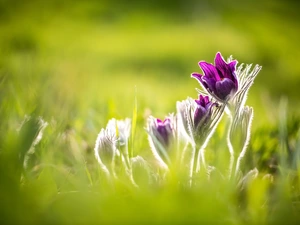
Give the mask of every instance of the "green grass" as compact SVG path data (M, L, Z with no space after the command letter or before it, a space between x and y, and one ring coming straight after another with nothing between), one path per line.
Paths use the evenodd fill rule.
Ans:
M161 7L157 12L154 5L119 6L117 2L76 1L72 5L68 0L62 3L35 1L9 3L1 0L0 9L0 179L0 224L187 224L192 223L221 224L296 224L299 220L300 169L299 164L299 111L298 92L300 67L297 62L300 52L298 47L299 25L292 1L286 4L276 1L271 5L262 4L261 9L253 12L245 5L225 6L228 4L205 1L200 6L191 0L188 13L175 6L167 11ZM112 183L107 181L95 159L93 150L97 135L110 118L133 118L134 134L130 143L133 156L142 155L149 163L154 174L163 174L157 168L149 147L145 130L147 116L152 115L161 119L170 112L176 112L176 101L184 100L188 96L196 98L199 85L189 74L200 70L197 64L200 60L212 61L218 50L226 57L233 55L239 62L261 64L263 68L250 91L247 104L254 107L254 117L252 135L248 151L242 167L244 174L256 167L259 172L257 179L246 179L242 187L237 185L237 181L229 181L222 176L227 174L229 155L225 140L227 120L225 116L207 148L208 163L219 169L211 175L210 181L201 175L193 189L184 185L179 169L174 169L164 182L155 182L155 177L149 177L152 182L148 184L148 174L142 166L135 169L135 179L141 184L139 189L134 188L125 176ZM26 169L22 164L39 129L38 121L41 116L48 123L41 140L30 157ZM279 107L281 96L286 96L289 101L288 105ZM18 131L27 115L31 118ZM273 178L267 179L265 174L271 174Z

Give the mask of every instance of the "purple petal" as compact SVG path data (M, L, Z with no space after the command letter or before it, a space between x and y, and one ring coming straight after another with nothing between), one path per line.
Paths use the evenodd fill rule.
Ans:
M158 134L157 138L159 139L157 140L163 141L164 145L167 146L168 146L169 142L169 140L172 130L170 122L170 120L168 118L163 121L159 119L155 120L157 121L157 125L156 129Z
M230 95L231 93L236 91L236 87L235 83L231 80L227 78L225 78L221 81L218 81L216 84L216 93L215 93L217 97L221 100L226 101Z
M195 101L197 104L202 106L206 104L203 104L204 97L201 95L199 95L198 99L195 100Z
M228 65L229 66L231 71L235 71L237 62L237 60L235 60L231 61Z
M207 107L206 106L210 101L209 102L209 98L210 97L206 96L199 95L199 98L194 101L199 105L203 107Z
M199 81L201 81L202 77L204 76L198 73L195 72L191 74L191 78L192 77L198 80Z
M201 121L205 120L205 116L206 117L208 112L205 107L203 107L199 105L198 106L195 112L194 117L194 126L197 127Z
M197 107L194 116L194 126L197 127L198 125L201 126L201 124L205 123L209 117L211 110L211 106L214 104L209 100L209 96L205 96L199 95L199 98L196 100L194 101L197 103Z
M214 93L216 90L215 86L217 81L215 79L206 77L205 75L203 78L202 76L202 80L201 82L204 86L210 93Z
M217 81L221 79L215 66L209 63L201 61L200 63L199 61L199 64L204 73L206 77L213 79L215 79Z
M157 125L162 125L163 124L162 120L158 119L156 119Z
M206 77L202 75L197 73L192 73L191 76L192 77L198 80L198 82L202 84L206 89L210 89L209 88L206 81L203 80L204 77ZM215 83L214 81L213 83Z
M218 67L222 67L227 66L226 62L225 61L220 52L219 51L216 55L215 60L215 66Z
M202 97L205 105L209 104L210 103L209 98L208 96L204 96L206 97ZM200 98L201 98L201 97L200 96Z
M234 74L235 74L236 65L237 61L235 60L231 62L228 65L222 56L221 53L218 52L215 58L215 63L216 69L218 72L221 78L228 78L235 82L236 78Z
M236 86L237 89L238 85L238 82L235 71L236 69L236 67L237 61L235 60L231 62L227 65L229 66L231 71L232 71L231 76L232 74L232 79L234 82Z
M221 54L222 53L217 53L215 60L215 63L216 69L218 72L221 78L228 78L232 80L233 82L234 78L232 75L235 70L235 67L231 65L231 66L227 64L225 60L223 58Z

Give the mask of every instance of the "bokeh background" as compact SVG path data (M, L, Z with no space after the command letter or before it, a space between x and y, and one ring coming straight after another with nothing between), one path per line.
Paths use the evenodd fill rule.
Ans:
M133 96L137 96L140 112L148 108L159 117L175 110L175 101L186 99L186 96L197 97L194 88L199 87L196 80L189 78L192 72L201 71L197 64L201 59L212 63L217 50L226 58L231 55L241 63L262 65L263 69L251 90L249 97L249 104L254 106L259 113L254 123L270 118L266 114L270 113L272 103L276 105L281 96L288 96L291 108L295 108L299 105L298 96L298 87L300 83L299 46L299 30L298 1L233 1L229 2L220 0L206 1L187 0L161 1L144 1L92 0L84 1L0 0L0 77L5 84L1 96L14 96L9 100L17 102L19 115L35 110L47 118L54 117L58 119L67 116L71 120L79 117L87 119L93 117L104 123L108 116L102 120L99 116L108 112L107 107L112 107L116 116L123 117L130 116L132 110L127 103L135 101Z
M213 63L215 55L219 50L226 59L231 55L241 63L262 65L262 69L250 91L247 104L254 107L253 142L250 147L259 152L276 149L281 99L288 99L288 109L289 127L293 135L298 131L299 125L300 48L299 44L300 32L299 0L247 0L243 1L233 0L155 0L149 1L133 0L129 1L113 0L0 0L0 52L1 150L13 150L27 149L23 146L35 131L28 130L29 136L19 137L14 134L27 114L36 118L40 116L51 124L47 132L48 137L36 157L43 162L57 164L57 158L61 166L69 171L75 170L76 178L72 178L70 182L64 182L64 172L58 173L43 170L39 167L33 167L33 178L39 174L40 180L32 182L22 195L19 191L20 173L17 156L13 154L1 159L0 174L2 178L1 190L3 221L15 220L15 222L29 221L37 215L41 216L43 222L70 221L58 212L68 206L97 204L93 198L78 197L61 203L57 209L43 210L48 207L58 186L64 190L70 190L74 187L80 188L88 183L81 161L82 154L87 165L96 166L92 151L98 133L111 117L119 119L132 116L136 100L138 113L136 139L136 152L148 151L146 135L144 131L145 119L150 114L162 118L170 112L175 112L176 101L183 100L188 96L196 98L199 85L195 79L190 78L191 72L201 72L197 62L203 60ZM62 143L56 140L57 134L63 134L67 141ZM90 208L87 207L82 221L89 218ZM268 153L261 165L270 159ZM67 212L77 214L75 209ZM16 206L14 211L9 210Z

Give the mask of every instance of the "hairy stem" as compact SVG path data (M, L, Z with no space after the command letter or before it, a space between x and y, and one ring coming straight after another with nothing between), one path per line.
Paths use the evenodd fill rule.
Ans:
M231 177L234 164L234 158L235 160L234 154L234 150L231 140L231 128L232 130L233 119L231 115L229 115L230 122L227 134L227 145L229 150L230 156L229 173L229 180Z
M251 128L253 117L253 112L252 108L247 108L247 115L245 116L249 117L246 119L247 123L246 126L247 126L246 130L246 134L245 141L244 141L242 150L237 160L235 171L235 176L237 176L237 172L238 173L241 161L243 158L246 152L248 145L250 141Z
M193 180L194 170L195 164L196 166L195 159L197 154L196 151L196 147L194 144L192 147L192 155L190 163L190 173L189 175L190 179L189 183L190 181L190 186L192 186Z

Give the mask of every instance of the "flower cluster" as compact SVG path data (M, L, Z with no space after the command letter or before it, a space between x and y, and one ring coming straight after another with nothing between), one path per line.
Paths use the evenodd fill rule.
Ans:
M196 73L192 73L191 77L195 78L202 86L202 90L196 89L199 92L197 100L189 97L185 100L176 102L176 114L169 114L164 120L158 119L152 116L148 117L146 129L148 136L149 144L152 151L153 155L161 169L168 171L172 168L185 168L184 159L188 158L189 175L189 183L192 184L193 178L202 168L207 172L209 168L206 163L204 151L225 111L227 113L230 122L227 134L227 143L230 155L229 176L230 178L235 164L235 175L238 175L240 163L246 151L250 138L251 123L253 118L253 109L245 104L247 95L250 88L261 67L257 65L251 71L251 65L242 66L243 64L237 67L238 62L230 57L226 62L219 51L215 56L214 65L200 60L199 65L204 74ZM149 168L145 160L140 156L138 156L139 161L129 157L128 152L128 142L130 134L130 120L120 121L113 119L109 121L106 129L101 129L96 142L95 151L95 155L102 169L108 174L112 174L116 177L115 166L115 158L120 157L131 177L132 183L135 184L132 174L132 162L138 161L143 162L144 168ZM234 140L235 136L239 136L238 141ZM238 154L237 160L234 158Z

